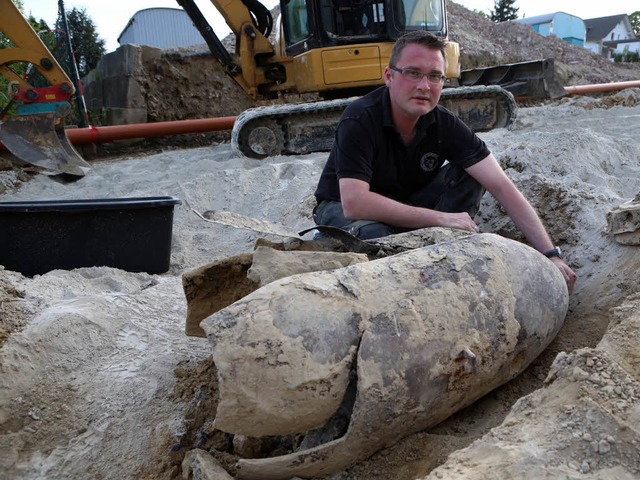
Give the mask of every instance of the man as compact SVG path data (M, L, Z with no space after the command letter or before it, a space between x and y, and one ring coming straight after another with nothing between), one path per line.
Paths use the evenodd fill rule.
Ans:
M548 257L562 273L571 292L577 276L561 258L534 209L506 175L483 141L449 111L438 105L446 72L445 42L427 32L414 30L397 40L384 73L385 85L355 101L345 110L337 130L334 144L315 193L318 204L314 211L315 224L340 227L365 240L415 229L434 226L454 228L476 233L480 230L473 219L486 188L496 199L533 246Z

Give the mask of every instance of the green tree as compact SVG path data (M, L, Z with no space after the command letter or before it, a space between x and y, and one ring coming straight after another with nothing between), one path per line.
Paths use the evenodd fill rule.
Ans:
M636 34L640 34L640 11L636 11L629 15L629 19L633 29Z
M483 17L484 18L488 18L488 17L487 13L481 10L473 9L472 11L477 14Z
M11 43L6 35L4 35L1 31L0 33L0 49L8 48L11 44Z
M79 75L81 78L90 72L98 63L105 52L105 40L99 38L97 33L95 24L87 14L85 8L79 9L75 7L67 14L68 33L70 40L72 49L78 69ZM66 31L62 18L59 18L56 24L56 29L60 31Z
M495 10L490 12L490 19L495 22L500 22L514 20L518 18L518 14L517 13L519 9L514 6L516 0L496 0L494 4Z
M48 24L42 19L37 20L34 16L30 15L27 20L31 26L38 35L48 49L53 53L55 52L56 43L56 39Z

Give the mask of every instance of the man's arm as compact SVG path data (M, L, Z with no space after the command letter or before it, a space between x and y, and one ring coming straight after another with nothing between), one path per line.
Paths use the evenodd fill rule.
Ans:
M551 250L554 246L545 228L535 210L502 169L494 156L491 154L484 159L465 170L487 189L503 207L509 216L525 236L531 245L539 251L544 252ZM557 266L563 275L571 292L577 276L563 260L554 256L551 260Z
M439 226L465 230L475 233L479 231L477 225L467 213L446 213L419 207L407 205L371 191L368 183L361 180L350 178L341 178L339 184L342 206L345 217L351 220L371 220L399 227L410 228L422 228L432 226Z

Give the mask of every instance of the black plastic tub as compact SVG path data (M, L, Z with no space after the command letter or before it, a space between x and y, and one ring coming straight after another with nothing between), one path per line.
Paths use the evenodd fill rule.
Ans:
M170 261L174 206L182 202L174 197L145 197L105 199L31 201L23 202L0 202L0 265L28 276L45 273L57 269L69 270L80 267L107 266L134 272L163 273L169 269Z

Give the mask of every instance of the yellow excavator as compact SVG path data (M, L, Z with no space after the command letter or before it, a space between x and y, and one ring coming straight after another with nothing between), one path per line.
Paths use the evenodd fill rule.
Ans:
M280 154L299 154L330 150L336 125L343 110L353 99L384 84L383 74L395 40L409 30L427 30L443 38L449 37L445 0L280 0L280 14L275 22L272 13L257 0L211 0L235 36L235 54L229 53L207 22L193 0L177 0L197 27L213 54L246 93L254 99L273 99L287 93L316 94L320 100L294 104L286 103L246 110L235 121L231 137L233 148L247 156L257 158ZM64 116L70 109L69 100L76 90L69 78L11 0L0 0L0 29L17 47L0 49L0 74L10 80L11 97L20 104L17 115L0 118L0 141L16 156L24 161L50 170L79 176L84 175L89 167L69 142L64 130ZM441 103L459 116L474 130L483 131L510 126L518 111L513 95L503 84L507 79L511 86L546 83L546 77L538 68L549 61L499 67L499 84L460 85L459 45L448 41L448 84L442 94ZM36 88L10 68L20 61L30 64L50 82L50 87ZM489 76L495 76L495 70L489 70Z
M0 115L0 140L9 151L23 161L42 168L54 174L65 174L76 177L83 177L90 168L89 164L79 155L67 137L64 127L64 120L71 110L70 100L76 91L72 81L60 66L55 58L11 0L0 0L0 30L14 45L0 50L0 74L8 80L8 94L11 100L4 106ZM34 87L25 76L17 73L16 64L25 64L35 68L51 85L44 87ZM14 103L18 106L16 115L8 115L9 109Z
M329 150L340 114L352 99L384 84L383 75L395 40L409 30L428 30L441 37L448 38L445 0L280 0L280 15L275 24L271 12L257 0L210 0L222 15L236 39L235 54L230 54L213 31L193 0L177 0L204 38L213 54L246 93L254 99L269 99L287 93L316 93L322 101L261 107L243 112L236 121L232 133L232 146L247 156L259 158L277 154L297 154ZM441 103L456 113L474 130L483 131L509 126L516 116L517 108L513 95L499 84L444 88ZM460 76L458 43L448 42L448 63L447 78L456 81ZM509 68L509 76L526 71L530 80L533 67L529 65Z
M8 80L10 101L4 106L0 115L0 140L9 151L22 161L42 168L54 174L66 174L77 177L84 176L90 168L89 164L80 156L68 139L64 127L64 120L71 110L70 101L76 90L72 82L43 42L11 0L0 0L0 30L14 45L0 50L0 74ZM25 64L34 68L45 78L50 85L43 87L34 87L25 76L17 73L17 64ZM17 103L17 115L8 115L9 107Z

